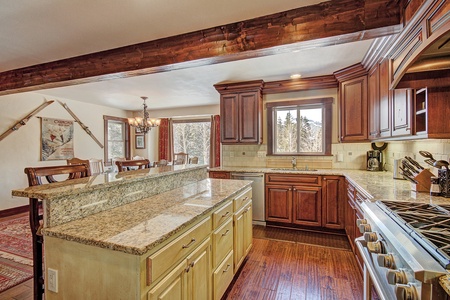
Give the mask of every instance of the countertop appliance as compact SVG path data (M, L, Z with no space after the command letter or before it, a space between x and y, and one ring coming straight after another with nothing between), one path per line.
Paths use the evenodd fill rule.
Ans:
M371 287L374 287L379 297L386 300L397 299L424 300L447 299L447 294L438 282L439 277L449 273L450 265L450 206L440 206L424 203L393 201L362 202L361 207L364 213L364 219L358 220L357 223L360 230L364 235L356 240L357 247L364 261L364 299L370 299Z
M252 194L253 216L253 223L260 225L265 225L265 204L264 181L264 173L247 173L235 172L231 174L231 179L248 180L252 181Z
M371 151L367 151L367 170L370 171L383 171L383 155L381 151L379 150L369 150Z

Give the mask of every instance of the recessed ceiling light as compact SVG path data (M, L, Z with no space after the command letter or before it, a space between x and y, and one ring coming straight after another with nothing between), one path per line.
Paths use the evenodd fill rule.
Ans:
M293 74L289 77L292 79L297 79L301 78L301 74Z

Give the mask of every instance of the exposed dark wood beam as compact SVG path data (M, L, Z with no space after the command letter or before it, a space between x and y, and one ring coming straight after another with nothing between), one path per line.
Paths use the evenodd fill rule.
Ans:
M401 28L399 7L396 0L331 0L316 5L294 9L284 12L217 27L133 45L4 72L0 74L0 95L113 79L135 76L249 58L284 53L306 48L331 45L374 38L399 32Z

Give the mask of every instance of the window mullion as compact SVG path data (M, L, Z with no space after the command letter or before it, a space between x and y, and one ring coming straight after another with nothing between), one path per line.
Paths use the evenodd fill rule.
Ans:
M295 152L300 153L301 145L301 127L300 108L297 108L297 151Z

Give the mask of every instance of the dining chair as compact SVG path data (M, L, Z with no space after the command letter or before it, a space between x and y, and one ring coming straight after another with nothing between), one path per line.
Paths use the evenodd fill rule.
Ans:
M134 160L144 160L145 158L141 156L135 156L131 159Z
M90 170L91 172L91 176L101 174L105 173L104 172L104 167L103 160L101 159L96 159L93 158L89 159Z
M112 169L113 172L118 172L118 169L116 163L118 161L124 161L128 160L124 157L115 157L111 159Z
M168 161L164 159L159 160L161 161L156 162L156 165L157 167L166 166L168 165Z
M188 154L183 152L178 152L180 153L174 153L174 164L186 164L188 161Z
M73 158L65 160L67 161L67 165L84 164L86 164L88 167L89 171L89 175L90 177L92 173L90 164L90 160L86 159L82 159L73 157Z
M121 172L134 170L139 169L145 169L150 167L150 161L147 159L143 159L145 160L130 160L120 161L116 161L116 164L118 168L118 172L120 173Z
M44 287L43 258L43 237L41 231L43 224L43 219L42 200L35 198L29 198L29 219L32 236L33 260L33 285L34 299L39 300L43 299ZM29 186L43 185L43 177L50 184L62 181L82 178L90 176L89 163L82 163L80 164L76 164L42 167L28 167L23 170L27 176ZM55 179L55 175L67 175L66 179L59 180Z
M198 164L198 162L199 158L195 156L195 157L190 158L189 160L189 164Z

